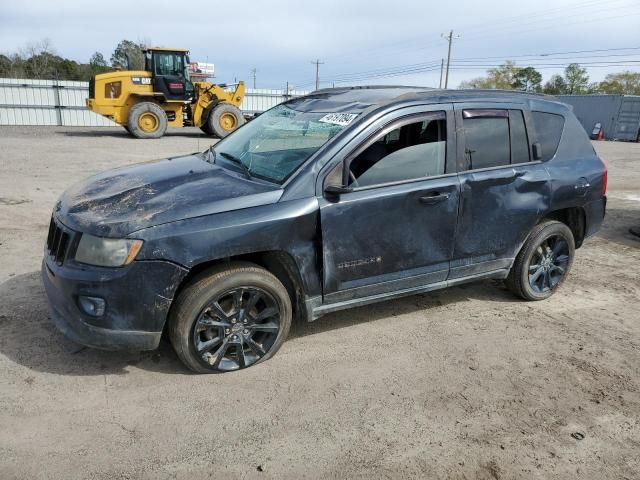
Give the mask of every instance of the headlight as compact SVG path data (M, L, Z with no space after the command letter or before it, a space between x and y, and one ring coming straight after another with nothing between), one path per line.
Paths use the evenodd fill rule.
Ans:
M133 261L143 245L143 240L102 238L86 234L82 234L78 247L75 254L75 261L96 266L115 267L125 266Z

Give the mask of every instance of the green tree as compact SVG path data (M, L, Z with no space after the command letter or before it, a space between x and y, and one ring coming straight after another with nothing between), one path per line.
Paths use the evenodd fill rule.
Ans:
M626 71L618 73L609 74L604 78L606 79L599 84L599 91L603 93L612 94L640 95L640 73L634 72Z
M94 75L106 72L111 70L103 56L101 52L95 52L91 57L89 63L89 69L91 74Z
M513 78L513 88L529 92L540 92L541 90L542 75L532 66L518 69Z
M555 74L545 84L542 91L546 94L555 95L559 95L568 93L567 85L565 79L560 75Z
M514 79L519 69L513 62L507 61L505 64L499 67L487 70L487 77L480 77L467 81L461 83L460 88L489 89L514 89Z
M582 68L578 63L571 63L565 68L564 77L567 88L567 93L572 94L582 94L587 93L589 86L589 77L585 68Z
M12 63L11 59L7 56L2 54L0 54L0 77L11 77Z
M145 47L145 45L124 39L119 43L110 58L112 66L114 67L118 66L122 68L136 70L144 70L144 56L142 52Z
M467 81L461 83L460 88L491 89L499 89L510 90L515 89L529 91L540 91L542 78L540 73L531 66L522 68L516 66L514 62L508 61L504 65L487 70L487 77L480 77Z

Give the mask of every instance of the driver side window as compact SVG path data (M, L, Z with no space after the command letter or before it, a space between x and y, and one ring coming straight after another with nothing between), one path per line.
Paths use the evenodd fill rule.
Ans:
M349 185L355 187L369 186L441 175L445 173L446 143L446 112L434 112L413 122L402 124L392 130L387 130L378 136L349 163Z

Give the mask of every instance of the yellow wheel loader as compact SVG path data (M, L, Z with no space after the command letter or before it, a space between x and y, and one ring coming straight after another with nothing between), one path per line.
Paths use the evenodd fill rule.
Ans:
M149 48L143 51L145 59L145 71L117 71L97 75L90 81L87 107L92 111L106 117L123 126L132 135L138 138L160 138L168 127L196 126L209 135L223 137L245 123L245 119L240 109L245 90L244 82L239 82L233 91L225 90L226 85L218 85L203 81L190 81L188 50L153 48Z

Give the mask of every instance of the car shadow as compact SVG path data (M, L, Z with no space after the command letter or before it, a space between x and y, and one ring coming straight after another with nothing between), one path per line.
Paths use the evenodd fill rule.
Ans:
M46 297L38 271L14 276L0 284L0 353L11 361L37 371L72 376L89 376L109 374L123 375L128 373L131 367L167 374L189 375L190 371L183 366L164 335L158 350L148 352L110 352L84 347L69 340L56 329L50 318ZM293 341L297 338L347 327L360 323L371 322L387 318L393 322L393 317L474 298L481 298L486 301L513 302L518 300L506 290L500 281L484 281L429 293L417 295L329 314L314 322L294 322L289 339Z
M65 130L56 132L57 134L69 137L109 137L135 140L139 140L128 133L124 128L114 127L97 127L94 129L79 128L78 130ZM165 133L163 137L174 137L197 138L216 140L216 139L205 134L200 129L194 128L185 128L183 129L168 129Z
M431 309L474 299L480 299L484 301L500 303L511 303L519 301L506 287L502 280L484 280L439 290L399 298L340 311L324 316L314 322L297 322L292 325L289 339L311 335L353 326L357 324L385 319L393 321L395 317L413 313L421 310L426 311Z
M36 271L11 277L0 285L0 353L10 360L33 370L63 375L86 376L109 374L128 374L128 368L134 366L145 369L168 374L189 374L188 370L183 366L166 340L162 341L159 349L149 352L107 352L84 347L69 340L57 330L50 318L46 297L40 276L40 271Z
M607 209L606 216L602 227L594 237L628 247L636 248L640 248L640 238L629 231L631 228L640 229L640 209Z

